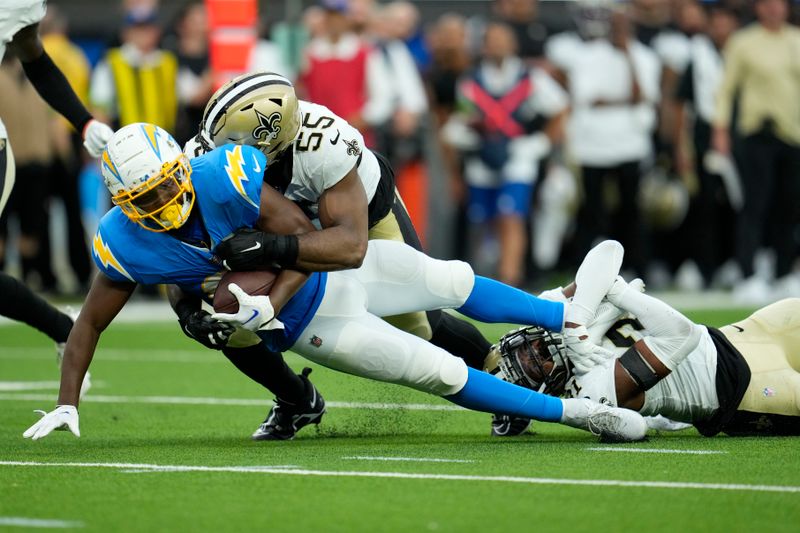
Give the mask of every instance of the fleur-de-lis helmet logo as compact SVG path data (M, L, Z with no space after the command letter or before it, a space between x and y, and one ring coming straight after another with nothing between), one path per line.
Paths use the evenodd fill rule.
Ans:
M272 113L269 117L261 113L256 109L254 108L259 124L252 132L252 137L267 144L271 141L276 138L281 130L281 126L278 124L282 118L281 114L277 111Z

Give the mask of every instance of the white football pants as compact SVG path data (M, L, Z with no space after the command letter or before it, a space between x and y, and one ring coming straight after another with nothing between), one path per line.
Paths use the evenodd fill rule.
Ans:
M329 273L324 297L314 317L290 350L310 360L333 369L371 379L404 385L437 395L450 395L460 391L467 379L467 367L464 361L418 337L393 327L379 317L418 311L461 307L471 292L474 284L474 274L469 264L459 261L444 261L433 259L401 242L381 240L371 240L364 261L359 269Z

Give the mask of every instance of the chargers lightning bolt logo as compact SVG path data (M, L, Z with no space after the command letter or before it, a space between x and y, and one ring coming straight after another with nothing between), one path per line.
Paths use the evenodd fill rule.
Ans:
M130 274L127 271L119 262L109 248L103 241L99 233L93 238L93 251L104 267L108 268L112 268L130 280L134 281Z
M226 150L225 154L227 163L225 169L230 180L237 192L249 203L255 207L259 207L248 195L244 188L243 182L249 180L244 170L244 159L241 145L237 145L231 150Z

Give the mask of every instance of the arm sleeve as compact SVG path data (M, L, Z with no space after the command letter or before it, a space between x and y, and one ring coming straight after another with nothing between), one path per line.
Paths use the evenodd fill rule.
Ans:
M68 120L78 132L82 132L87 123L93 118L75 93L64 75L45 51L35 60L28 62L23 62L22 65L26 75L45 102Z
M609 240L599 244L589 251L580 266L576 275L576 291L571 304L566 314L565 321L575 323L579 325L587 325L596 312L597 308L610 289L619 273L624 253L622 245L616 241Z

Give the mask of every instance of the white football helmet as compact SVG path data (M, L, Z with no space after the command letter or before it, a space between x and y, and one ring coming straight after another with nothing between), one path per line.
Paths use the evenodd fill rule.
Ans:
M101 168L105 184L112 196L112 200L131 220L152 231L161 232L181 227L189 217L195 198L191 178L191 165L178 144L169 133L157 126L145 123L135 123L122 128L113 135L102 155Z

